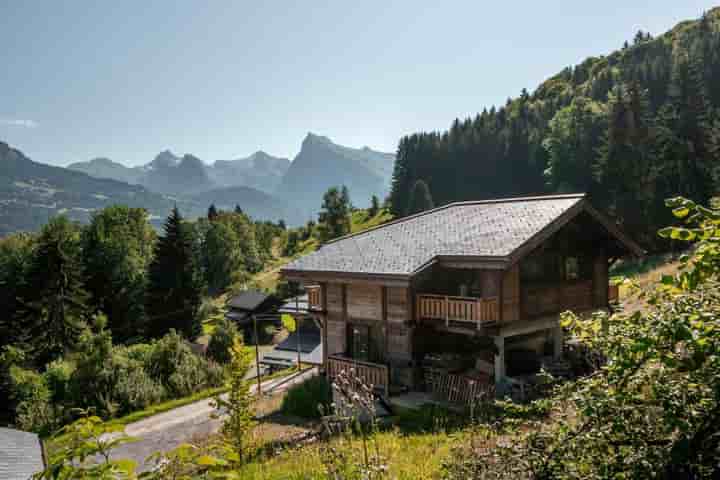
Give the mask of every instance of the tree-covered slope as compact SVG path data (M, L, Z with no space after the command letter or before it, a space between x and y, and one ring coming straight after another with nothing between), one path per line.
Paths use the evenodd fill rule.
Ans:
M17 231L34 231L47 222L50 217L63 213L71 219L86 222L94 210L115 204L146 208L154 219L164 218L172 207L173 201L167 197L149 191L142 187L108 179L95 178L82 173L64 168L51 166L32 161L21 152L0 141L0 236Z
M486 109L472 118L454 121L448 131L416 133L401 139L393 177L391 201L394 215L407 215L412 187L420 180L428 184L435 205L453 201L552 192L589 192L595 205L613 215L634 236L650 248L661 248L654 239L655 228L670 221L662 204L665 197L681 194L703 203L717 191L717 166L720 161L720 116L720 8L715 8L697 20L684 22L659 37L640 32L620 49L606 56L592 57L573 67L568 67L543 83L531 94L525 91L502 106Z

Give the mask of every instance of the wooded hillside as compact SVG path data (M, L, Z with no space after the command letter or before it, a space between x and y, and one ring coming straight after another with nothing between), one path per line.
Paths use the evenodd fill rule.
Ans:
M656 229L672 221L662 202L671 195L682 195L704 203L717 191L720 133L720 8L715 8L696 21L684 22L656 39L646 32L638 32L633 41L607 56L592 57L573 67L568 67L543 83L531 94L525 90L502 106L483 110L473 118L456 119L448 131L416 133L400 139L390 198L394 215L401 216L412 210L411 193L419 180L429 185L433 204L439 205L454 201L554 192L588 192L594 205L615 216L630 234L650 249L667 248L655 235Z

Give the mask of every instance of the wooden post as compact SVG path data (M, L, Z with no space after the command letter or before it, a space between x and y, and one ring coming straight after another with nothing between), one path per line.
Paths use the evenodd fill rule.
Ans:
M262 394L261 385L260 362L259 359L259 346L257 326L257 320L254 314L250 314L253 321L254 337L255 348L256 364L257 388L257 395L258 397Z
M297 340L297 365L298 373L301 369L301 334L300 329L301 319L299 311L299 301L298 296L295 297L296 305L296 313L295 324Z
M503 336L498 336L494 338L494 342L497 349L495 357L494 371L496 388L500 386L503 381L505 377L506 372L505 357L505 340Z

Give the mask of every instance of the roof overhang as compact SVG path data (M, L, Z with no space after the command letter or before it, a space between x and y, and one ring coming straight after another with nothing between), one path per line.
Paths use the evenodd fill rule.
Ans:
M370 273L350 272L300 270L281 269L280 273L285 279L307 284L312 283L336 282L352 284L374 284L403 287L408 286L412 275L396 274Z

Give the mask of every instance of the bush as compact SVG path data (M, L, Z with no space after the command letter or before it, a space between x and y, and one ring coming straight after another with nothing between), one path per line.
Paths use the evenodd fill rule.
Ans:
M331 402L331 391L330 386L325 378L321 376L317 376L310 379L301 384L292 387L287 393L283 400L282 407L283 413L304 418L318 418L322 415L321 410L327 411Z
M235 323L227 319L223 319L216 327L209 341L206 353L209 358L221 364L227 364L230 360L230 355L229 350L232 346L235 339L240 334Z
M159 383L152 379L139 363L134 363L134 367L125 371L120 375L114 390L114 399L117 403L120 411L123 413L129 413L134 411L143 409L166 398L167 394L163 386Z
M215 364L195 354L187 341L173 330L154 344L145 367L149 373L157 382L161 382L167 391L171 398L183 397L202 389L222 384L222 370Z
M54 404L59 404L64 403L70 399L71 389L70 380L76 366L67 360L59 359L47 365L46 370L43 375L47 386L51 394L51 399Z
M16 414L15 422L21 429L35 432L41 434L48 434L57 427L62 417L62 412L53 406L51 392L44 377L37 372L14 366L10 368L10 376L12 397L16 404L15 414Z

